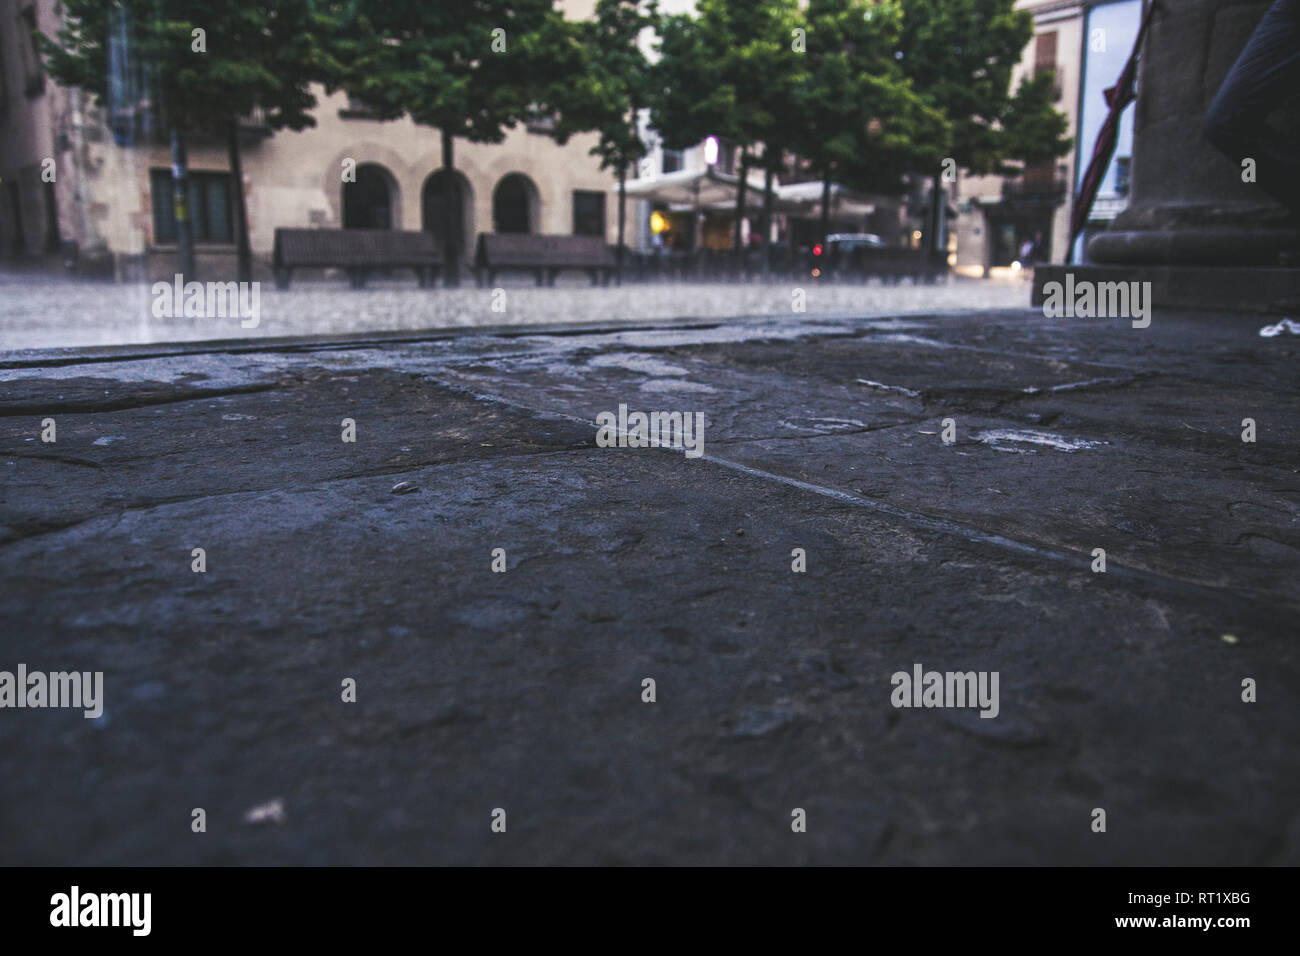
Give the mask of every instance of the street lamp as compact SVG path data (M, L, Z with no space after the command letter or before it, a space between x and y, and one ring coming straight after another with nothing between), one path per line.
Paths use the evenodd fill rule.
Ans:
M706 138L704 145L704 157L707 166L713 166L717 164L719 149L718 139L712 135Z

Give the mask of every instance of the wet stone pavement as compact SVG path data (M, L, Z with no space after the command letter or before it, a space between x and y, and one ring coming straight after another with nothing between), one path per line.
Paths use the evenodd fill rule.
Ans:
M1264 340L1249 317L1158 315L1145 331L1118 320L1050 320L1028 309L884 319L755 319L625 328L520 329L5 354L0 359L0 669L104 671L104 716L54 709L0 709L0 862L62 864L589 863L1268 864L1300 862L1300 583L1300 348L1290 336ZM632 410L703 412L704 451L597 447L596 415ZM924 670L999 672L999 710L892 707L891 674ZM249 823L248 811L280 800L280 822ZM57 442L40 441L42 419L56 419ZM806 810L807 833L791 832L792 809ZM202 807L208 832L191 833L191 810ZM493 809L507 810L507 832L491 832ZM341 441L342 419L356 420L356 443ZM1257 703L1242 702L1243 679L1257 681ZM805 549L807 572L792 572L792 549ZM1092 832L1093 808L1106 810L1107 832ZM356 680L356 702L341 701L343 679ZM207 572L191 571L192 549L202 547ZM1256 421L1256 442L1242 442L1243 418ZM1106 550L1106 573L1093 573L1094 548ZM642 702L643 678L655 680L656 702ZM506 572L492 572L494 548L505 549Z

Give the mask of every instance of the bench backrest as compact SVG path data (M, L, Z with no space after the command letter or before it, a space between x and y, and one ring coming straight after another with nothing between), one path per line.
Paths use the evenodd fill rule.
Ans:
M577 268L612 267L616 264L613 254L603 239L598 236L481 233L479 237L477 261L481 267L508 268L572 267Z
M314 229L276 228L274 244L274 260L276 265L286 267L373 267L396 266L433 266L441 263L441 256L431 233L420 231L405 231L370 229Z

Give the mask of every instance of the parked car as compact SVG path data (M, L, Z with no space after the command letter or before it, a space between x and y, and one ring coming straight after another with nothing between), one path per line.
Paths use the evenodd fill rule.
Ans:
M886 249L886 244L878 235L867 233L839 233L828 235L824 243L816 243L812 246L808 273L814 278L841 278L861 274L867 271L868 258L873 251Z
M896 284L906 279L916 283L931 283L947 280L947 263L934 263L925 249L888 245L877 235L865 233L841 233L829 235L824 243L813 244L809 258L808 274L812 279L866 282L870 277L885 283Z

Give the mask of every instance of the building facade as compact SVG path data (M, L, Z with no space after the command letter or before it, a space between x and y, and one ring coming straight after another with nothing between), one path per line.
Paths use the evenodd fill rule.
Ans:
M1020 0L1016 6L1033 13L1035 34L1012 78L1013 88L1023 78L1048 69L1056 73L1057 109L1068 118L1067 134L1075 140L1071 152L1052 164L1028 168L1019 177L961 175L952 199L958 214L951 226L955 237L955 266L968 274L985 274L1028 258L1042 262L1064 262L1078 256L1080 245L1072 249L1069 236L1072 200L1089 161L1095 137L1108 110L1103 91L1116 82L1130 53L1141 20L1142 0ZM1125 207L1132 143L1132 108L1122 118L1114 155L1092 211L1093 225L1101 226Z
M176 263L176 230L171 210L169 146L159 130L114 131L107 116L81 90L61 88L41 72L33 30L55 36L63 18L59 0L0 0L0 256L27 259L56 254L88 271L155 277L171 275ZM252 116L241 131L242 183L233 182L225 143L192 137L187 141L197 264L201 271L219 275L234 272L233 202L236 189L243 190L256 269L265 276L277 227L360 227L443 231L440 131L407 120L379 121L341 92L330 96L316 89L315 128L273 133ZM461 250L472 252L477 234L492 231L600 235L614 243L617 223L613 178L590 153L596 136L583 133L558 146L543 126L518 125L498 144L455 143L455 179L460 206L455 215ZM559 5L570 18L591 16L595 0L566 0Z

